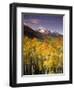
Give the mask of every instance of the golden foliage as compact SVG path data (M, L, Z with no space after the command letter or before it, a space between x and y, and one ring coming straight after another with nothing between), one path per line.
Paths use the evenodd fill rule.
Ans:
M27 64L31 64L32 61L34 63L32 64L37 64L40 71L43 69L48 70L48 73L51 73L51 69L50 71L51 68L56 68L60 67L63 68L63 39L61 38L54 38L53 41L48 39L49 40L44 40L42 41L36 38L34 38L32 39L26 36L23 38L23 49L24 63Z

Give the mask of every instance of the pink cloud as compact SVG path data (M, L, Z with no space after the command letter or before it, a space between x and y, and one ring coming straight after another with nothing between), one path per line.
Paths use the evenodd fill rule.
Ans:
M38 19L30 19L30 22L33 24L39 24L40 22L40 20Z

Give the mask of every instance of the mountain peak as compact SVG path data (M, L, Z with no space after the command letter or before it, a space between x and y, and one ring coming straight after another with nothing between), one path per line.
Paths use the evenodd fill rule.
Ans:
M54 32L53 33L50 31L44 28L39 28L38 30L34 30L30 27L26 25L24 25L24 35L29 37L32 38L37 37L35 38L44 39L48 37L49 36L58 37L59 36L63 36L58 33Z
M48 30L47 29L43 27L39 27L37 31L44 34L48 34Z
M40 34L41 33L45 33L45 30L43 29L39 29Z

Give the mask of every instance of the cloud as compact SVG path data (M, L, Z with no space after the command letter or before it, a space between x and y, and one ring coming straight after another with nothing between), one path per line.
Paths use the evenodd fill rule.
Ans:
M24 20L24 23L29 24L39 24L40 22L40 20L38 19L28 19Z
M38 19L32 19L29 21L33 24L39 24L40 22L40 20Z

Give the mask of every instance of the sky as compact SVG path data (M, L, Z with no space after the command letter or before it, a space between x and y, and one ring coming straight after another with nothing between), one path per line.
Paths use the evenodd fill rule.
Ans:
M63 15L55 15L47 14L49 15L45 14L47 15L39 14L24 14L24 12L22 16L23 24L30 26L32 29L37 30L40 28L43 28L52 32L57 32L61 34L63 34Z

